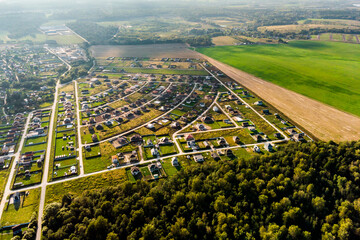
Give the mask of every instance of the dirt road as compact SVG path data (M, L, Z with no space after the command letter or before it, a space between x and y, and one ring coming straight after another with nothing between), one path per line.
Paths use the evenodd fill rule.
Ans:
M360 118L350 114L341 111L327 105L314 100L261 79L213 59L203 55L203 57L230 77L259 96L285 114L298 125L299 125L319 139L326 141L331 140L337 141L358 140L360 139Z

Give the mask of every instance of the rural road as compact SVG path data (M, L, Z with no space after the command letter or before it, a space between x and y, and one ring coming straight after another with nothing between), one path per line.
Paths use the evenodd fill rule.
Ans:
M360 118L336 109L332 107L289 90L267 81L261 79L235 68L211 58L203 55L204 60L205 59L230 77L262 98L288 117L297 125L305 129L317 138L324 141L334 140L335 141L347 141L360 139Z
M54 120L56 116L56 110L58 95L59 87L60 83L58 80L56 87L54 98L54 102L52 107L52 111L48 132L48 142L45 159L44 161L43 174L41 185L41 192L39 205L38 220L38 226L37 230L36 239L39 240L41 239L41 233L42 229L41 225L45 202L46 192L46 188L48 179L50 160L51 152L54 130Z
M78 150L79 158L78 156L79 163L79 167L80 171L79 175L81 175L81 177L84 173L83 162L83 156L82 152L83 146L81 139L81 124L80 111L79 109L80 105L78 89L78 84L76 80L74 82L75 91L76 111L77 125L78 143Z

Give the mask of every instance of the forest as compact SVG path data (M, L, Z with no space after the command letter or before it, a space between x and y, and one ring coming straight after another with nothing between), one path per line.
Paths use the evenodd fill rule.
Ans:
M338 144L333 142L313 142L311 143L291 143L280 146L276 153L254 157L249 160L236 159L228 161L209 162L184 168L171 178L154 182L138 181L134 184L127 182L117 186L100 190L86 191L77 197L65 195L60 203L52 203L46 207L43 222L43 239L53 240L62 239L102 239L106 240L125 239L358 239L360 235L360 174L359 170L360 158L360 142L346 142Z

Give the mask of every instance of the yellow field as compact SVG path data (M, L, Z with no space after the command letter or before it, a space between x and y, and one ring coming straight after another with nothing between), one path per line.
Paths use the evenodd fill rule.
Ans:
M239 41L231 37L227 36L218 36L220 37L216 37L212 38L212 43L217 46L232 45L233 45L239 42Z

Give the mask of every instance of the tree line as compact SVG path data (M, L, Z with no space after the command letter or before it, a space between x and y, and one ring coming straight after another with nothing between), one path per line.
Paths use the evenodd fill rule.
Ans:
M257 156L250 159L243 159L212 161L184 168L171 178L150 183L143 181L138 181L134 184L126 182L118 186L99 190L86 191L76 197L65 195L60 203L52 203L46 207L43 220L43 235L46 240L69 239L102 239L106 240L125 239L358 239L360 235L360 174L359 170L360 158L360 142L333 143L314 142L312 143L290 143L279 147L276 153Z

